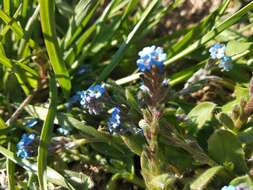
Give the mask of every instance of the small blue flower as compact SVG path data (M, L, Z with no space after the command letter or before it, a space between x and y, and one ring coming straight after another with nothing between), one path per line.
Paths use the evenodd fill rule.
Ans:
M120 113L120 108L118 107L114 107L112 110L111 117L109 118L107 123L109 128L110 133L112 133L116 131L117 129L121 127L121 122L120 118L121 120Z
M168 87L169 85L169 81L166 79L165 78L162 82L162 86L164 87Z
M29 128L33 128L34 127L38 124L39 120L35 118L33 119L29 119L31 120L26 121L25 126Z
M141 57L137 60L137 65L140 71L143 72L150 71L153 65L154 65L161 71L163 71L164 66L164 62L166 58L166 53L164 53L162 48L161 47L157 47L153 45L153 46L143 48L142 51L140 51L138 55Z
M214 59L221 59L224 55L225 57L225 45L223 44L216 43L218 44L213 44L215 45L211 46L209 50L211 58Z
M220 190L236 190L236 187L231 185L227 186L222 187L222 189Z
M77 75L82 75L83 74L91 71L91 68L87 65L80 65L82 66L78 67L77 72L76 71Z
M62 127L58 128L57 127L57 131L61 134L65 136L70 134L70 130L66 128Z
M80 93L80 104L86 109L88 109L88 112L91 114L95 114L95 115L99 113L100 111L101 106L101 102L99 100L104 94L105 93L105 89L104 85L101 85L97 84L97 85L92 86L87 89L88 90L82 91Z
M232 60L233 59L229 56L223 56L221 59L219 65L217 66L223 70L221 71L230 71L232 69L233 65L231 64Z
M33 142L34 142L35 138L35 134L23 134L20 141L18 143L16 147L17 147L17 156L22 158L26 158L32 155L30 154L32 153L30 147Z

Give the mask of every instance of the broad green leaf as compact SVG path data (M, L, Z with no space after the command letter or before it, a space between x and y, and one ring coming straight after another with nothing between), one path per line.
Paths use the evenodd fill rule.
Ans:
M41 131L40 142L38 149L38 154L37 158L38 166L38 177L39 185L41 190L47 190L47 160L48 150L48 146L50 142L50 137L53 129L54 123L54 119L56 114L57 98L57 91L56 82L53 76L50 79L50 103L45 122L44 123Z
M190 186L190 189L193 190L204 190L206 187L213 179L221 170L224 170L224 167L220 166L216 166L208 169L198 177L198 178L194 180Z
M143 150L145 142L145 138L144 140L143 136L139 135L130 135L128 136L121 136L124 142L128 147L131 151L139 156L140 156Z
M223 126L229 129L233 130L235 126L234 127L234 123L233 121L226 113L222 112L220 113L219 113L216 117Z
M238 83L235 87L234 94L236 98L233 101L229 102L226 104L222 106L222 111L226 112L227 113L231 112L232 109L234 105L239 104L241 100L242 97L247 99L249 96L249 91L247 87L244 87L239 84Z
M188 115L190 118L195 119L199 129L203 126L206 122L211 120L213 116L213 112L216 106L217 105L211 102L201 102L195 107L194 107Z
M253 44L253 42L247 42L233 41L229 41L226 47L226 53L228 56L232 56L238 54L239 54L251 48Z
M242 143L244 143L248 144L253 142L253 127L250 127L238 133L238 137Z
M65 96L68 96L70 92L71 86L71 84L67 68L66 68L60 48L58 42L56 34L55 25L54 15L55 11L55 0L41 0L39 1L40 5L41 27L42 27L43 35L50 61L50 63L52 66L55 73L56 79L57 79L65 94Z
M208 152L210 156L211 157L217 162L222 165L228 165L226 164L232 165L230 169L234 169L235 172L239 174L243 174L247 172L247 166L245 160L245 154L243 150L242 145L238 138L237 138L235 134L227 130L216 130L211 136L208 141Z
M173 185L176 179L175 180L175 176L172 176L168 174L161 174L163 175L155 176L149 183L149 188L151 188L153 190L159 190L163 189L170 190L174 190L175 188L174 189Z

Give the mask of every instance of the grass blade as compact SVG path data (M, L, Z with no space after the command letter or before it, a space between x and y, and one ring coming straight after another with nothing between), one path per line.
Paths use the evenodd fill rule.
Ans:
M133 39L136 35L141 27L144 25L146 20L152 11L156 6L159 1L160 0L153 0L147 8L143 14L141 18L134 28L129 34L125 42L122 43L118 50L114 55L111 62L102 72L100 76L97 81L98 82L100 82L107 78L108 76L119 63L123 56L126 50L130 44Z
M41 0L39 1L40 5L40 9L41 23L44 39L51 64L55 73L55 76L67 97L69 93L71 88L71 83L69 78L69 74L64 62L63 57L61 54L60 48L57 40L56 33L54 15L55 1L53 0Z
M15 163L27 170L37 174L37 168L38 168L37 164L30 163L30 162L24 159L17 158L14 153L1 146L0 147L0 154L11 160ZM49 181L57 185L59 185L68 189L74 190L73 186L59 173L53 169L49 167L47 167L47 176Z
M57 98L57 91L56 82L54 78L52 77L50 80L50 97L51 97L50 101L50 105L48 111L47 116L42 129L40 139L40 144L38 150L38 155L37 159L38 165L38 177L39 185L41 190L47 190L47 175L46 171L47 167L47 149L50 139L49 137L53 129L54 119L56 114Z

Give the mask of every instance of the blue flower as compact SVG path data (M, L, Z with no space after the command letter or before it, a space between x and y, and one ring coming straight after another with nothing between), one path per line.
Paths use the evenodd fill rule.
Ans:
M57 131L61 134L65 136L68 135L69 135L70 131L69 129L62 127L58 128L57 127Z
M113 132L117 131L117 129L121 127L121 121L120 112L120 108L118 107L114 107L111 114L111 117L109 118L107 123L109 128L110 133L115 133Z
M32 143L34 142L35 138L35 134L23 134L20 141L18 143L16 147L17 147L17 156L22 158L26 158L30 156L31 156L32 150L30 148Z
M99 113L100 111L101 106L101 102L99 100L104 94L105 93L105 89L104 85L101 85L97 84L97 85L92 86L87 89L88 90L82 91L80 93L80 104L86 109L88 109L88 112L91 114L95 114L95 115Z
M142 51L140 51L138 55L141 57L137 60L137 65L140 71L143 72L150 71L152 67L152 66L156 66L160 71L163 71L164 66L164 62L166 58L166 53L164 53L162 48L161 47L157 47L153 45L153 46L143 48Z
M169 85L169 81L166 79L165 78L162 82L162 86L164 87L168 87Z
M82 65L77 69L77 73L76 71L77 75L82 75L83 74L91 71L91 68L87 65Z
M233 59L229 56L223 56L221 59L219 65L217 66L223 70L221 71L230 71L232 69L233 65L231 64L232 60Z
M33 128L34 127L38 124L39 120L35 118L33 119L29 119L31 120L26 121L25 126L29 128Z
M236 190L236 187L231 185L227 186L222 187L222 189L220 190Z
M220 59L225 56L225 46L226 45L222 44L216 43L218 44L213 44L215 45L211 46L209 50L211 58L214 59Z

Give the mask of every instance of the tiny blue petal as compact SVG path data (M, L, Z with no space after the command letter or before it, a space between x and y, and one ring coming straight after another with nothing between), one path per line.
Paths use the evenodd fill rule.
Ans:
M236 187L235 187L231 185L227 186L222 187L222 189L220 190L236 190Z
M232 63L231 65L232 60L231 57L227 56L223 56L225 57L222 57L218 66L218 67L222 69L222 71L230 71L233 67Z
M56 130L61 134L65 136L68 135L69 135L70 131L71 130L61 127Z
M31 128L35 127L38 123L39 121L39 120L35 118L33 119L28 120L25 124L26 127Z
M30 149L29 151L28 146L32 144L34 142L35 138L35 134L23 134L20 141L18 143L16 147L17 147L17 155L18 157L25 158L30 156Z
M160 71L163 71L164 67L164 62L166 59L166 55L161 47L151 46L150 47L146 47L141 50L138 54L140 57L137 61L137 65L139 70L142 72L150 71L152 67L152 66L156 66Z
M109 131L112 133L120 127L121 125L120 108L118 107L114 107L112 110L111 117L109 118L107 123L109 128Z
M80 100L80 105L82 105L86 110L87 108L90 114L95 114L95 115L99 113L100 111L100 104L101 106L99 99L104 95L106 90L105 89L104 85L100 85L99 84L91 86L87 89L87 90L79 92Z
M211 58L214 59L221 59L224 55L225 57L225 48L226 48L224 44L213 44L215 45L211 46L209 50Z

